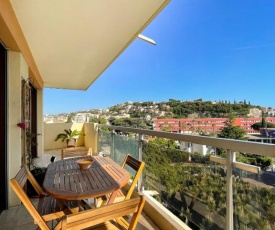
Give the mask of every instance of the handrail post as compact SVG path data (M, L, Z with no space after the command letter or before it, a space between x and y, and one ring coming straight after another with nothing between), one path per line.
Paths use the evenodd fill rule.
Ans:
M138 136L138 155L139 161L142 161L142 145L143 135L139 133ZM139 179L138 178L137 187L139 193L141 191L142 179L143 179L142 176L142 172Z
M233 163L235 160L235 152L231 151L232 150L227 150L227 158L226 165L227 169L226 178L226 208L227 206L226 213L226 230L233 230L233 170L232 172L233 166L232 168Z
M97 134L97 145L96 149L97 149L96 155L98 155L100 151L100 140L101 130L99 126L98 127L98 123L96 126ZM91 151L91 155L94 155L92 153Z
M116 160L115 161L114 151L114 140L115 132L116 131L112 130L111 135L110 152L111 160L112 158L115 162Z

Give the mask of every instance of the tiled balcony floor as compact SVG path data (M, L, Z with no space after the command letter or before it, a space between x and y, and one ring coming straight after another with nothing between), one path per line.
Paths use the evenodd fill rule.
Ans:
M32 218L28 212L23 205L19 205L19 206L12 207L9 209L2 212L0 216L0 229L3 230L21 230L23 229L28 230L37 229L37 225L34 224ZM35 159L36 164L43 167L47 167L47 166L50 162L50 160L53 155L56 156L56 160L60 160L61 149L57 149L55 150L51 150L45 151L45 152L42 157ZM137 230L152 230L156 229L157 230L159 229L148 217L145 213L142 213L142 215L139 220L138 227L137 225ZM51 223L49 223L49 227L51 228Z

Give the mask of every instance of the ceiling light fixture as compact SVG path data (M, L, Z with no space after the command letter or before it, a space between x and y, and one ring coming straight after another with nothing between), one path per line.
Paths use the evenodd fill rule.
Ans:
M139 38L151 44L156 45L156 42L153 40L143 35L139 34L138 37Z

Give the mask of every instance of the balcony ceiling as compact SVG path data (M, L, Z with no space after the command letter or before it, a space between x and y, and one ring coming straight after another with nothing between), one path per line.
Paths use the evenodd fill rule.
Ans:
M11 5L25 38L31 54L33 58L44 87L86 90L104 71L131 43L166 5L170 0L79 0L10 0Z

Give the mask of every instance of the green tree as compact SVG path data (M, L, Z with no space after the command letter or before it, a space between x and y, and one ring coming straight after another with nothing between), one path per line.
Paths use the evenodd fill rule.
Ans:
M225 125L221 130L221 131L218 135L219 138L226 138L233 139L244 140L246 139L245 136L246 133L244 129L243 129L239 126L234 126L235 117L233 113L231 111L228 118L229 119L224 122L225 124Z
M252 123L251 128L255 130L260 130L260 128L275 128L275 124L269 122L265 122L263 127L263 122L258 122L253 124Z
M89 121L90 122L101 124L106 124L106 119L104 118L90 118Z
M117 119L115 117L111 117L109 119L109 123L112 125L115 123L113 122Z
M144 119L134 118L120 118L116 119L112 117L109 119L109 123L112 125L117 126L131 127L136 128L146 129L150 129L152 128L150 124L145 121Z
M166 122L165 123L160 125L161 131L167 132L171 132L173 130L173 126Z
M269 122L266 121L266 115L262 110L262 121L260 122L255 123L252 125L251 126L252 129L256 130L260 130L260 128L275 128L275 124L273 124Z
M156 138L156 139L152 141L152 143L160 146L165 146L169 148L175 149L176 148L176 144L175 141L163 138Z

